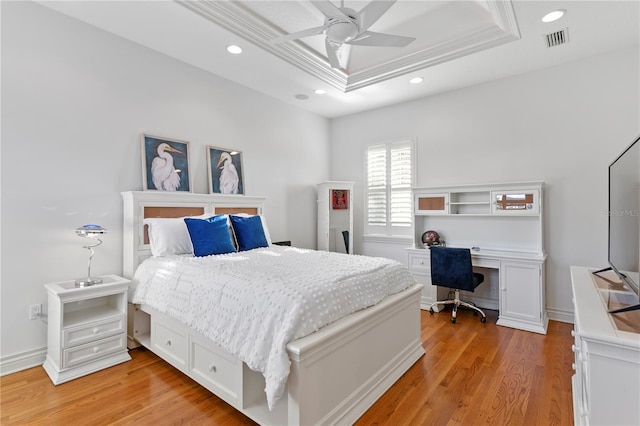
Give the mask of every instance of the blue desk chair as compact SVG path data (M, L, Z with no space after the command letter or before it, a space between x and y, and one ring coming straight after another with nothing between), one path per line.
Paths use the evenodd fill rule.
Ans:
M463 306L473 310L481 314L481 322L486 323L486 317L483 311L473 304L460 300L459 290L472 291L485 280L483 274L473 272L470 249L437 246L430 246L431 276L432 285L447 287L454 291L454 299L450 299L433 303L430 308L430 314L434 313L433 307L437 305L453 305L451 322L455 324L458 307Z

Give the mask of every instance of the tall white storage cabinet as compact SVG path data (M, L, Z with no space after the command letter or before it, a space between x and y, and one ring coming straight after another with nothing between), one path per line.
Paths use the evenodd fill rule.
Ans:
M317 184L317 198L318 218L317 241L317 249L321 250L345 253L353 253L353 208L352 203L354 182L338 181L329 181ZM347 236L346 240L343 235Z

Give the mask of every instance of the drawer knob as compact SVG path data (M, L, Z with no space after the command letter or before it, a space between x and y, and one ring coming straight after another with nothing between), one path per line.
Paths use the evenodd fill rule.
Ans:
M167 346L171 346L171 340L167 340L166 343Z
M577 353L581 352L580 351L578 347L575 346L577 345L572 345L571 348L572 352Z
M217 372L217 369L215 365L213 365L209 366L209 368L210 372L214 372L213 373Z
M574 337L575 337L575 330L571 330L571 336Z
M576 369L576 364L574 363L572 363L571 367L573 368L571 369L575 371Z
M93 348L93 353L98 353L100 349L97 345L96 347Z
M101 330L97 327L92 330L93 334L98 334L100 331Z

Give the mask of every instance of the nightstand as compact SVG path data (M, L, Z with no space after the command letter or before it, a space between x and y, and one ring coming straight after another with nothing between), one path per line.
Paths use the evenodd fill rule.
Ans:
M131 359L126 348L127 338L126 334L127 320L127 292L130 281L115 275L102 276L103 283L81 288L75 286L75 281L52 283L45 285L48 295L48 348L44 368L55 385L60 384Z

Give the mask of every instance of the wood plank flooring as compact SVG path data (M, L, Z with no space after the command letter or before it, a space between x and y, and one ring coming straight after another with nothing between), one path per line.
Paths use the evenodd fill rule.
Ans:
M433 315L421 311L422 339L426 354L358 420L357 425L573 425L571 389L572 363L572 325L551 321L547 336L494 325L498 314L487 310L487 324L482 324L470 311L459 312L457 324L450 324L448 311ZM41 366L0 378L0 425L168 425L181 424L206 425L253 425L252 421L147 350L138 349L130 351L133 360L58 386L52 384Z

